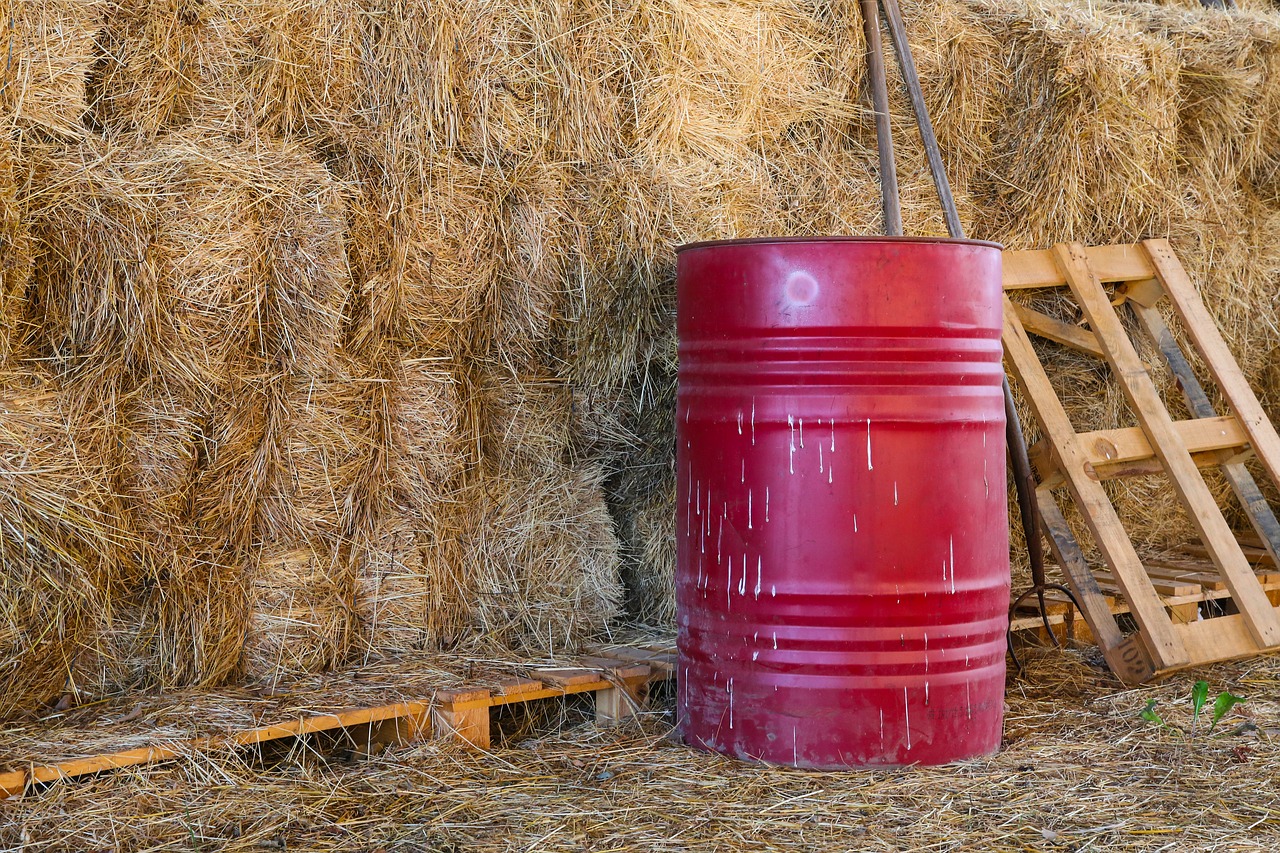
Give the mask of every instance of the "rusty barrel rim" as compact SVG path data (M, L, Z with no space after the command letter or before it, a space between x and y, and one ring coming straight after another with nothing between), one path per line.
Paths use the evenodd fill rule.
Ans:
M1003 250L1003 245L997 242L963 238L902 236L834 236L816 237L794 236L737 238L733 239L703 241L680 245L676 249L677 254L695 249L777 244L836 243L965 245Z

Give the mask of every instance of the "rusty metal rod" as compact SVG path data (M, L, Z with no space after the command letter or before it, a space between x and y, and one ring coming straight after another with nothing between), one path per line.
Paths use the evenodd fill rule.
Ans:
M890 119L886 73L880 27L880 16L876 0L860 0L866 46L866 60L874 109L879 160L882 206L885 235L902 236L903 228Z
M881 0L890 36L902 73L920 132L929 166L943 211L949 235L954 238L964 238L963 230L924 98L917 71L910 49L897 0Z

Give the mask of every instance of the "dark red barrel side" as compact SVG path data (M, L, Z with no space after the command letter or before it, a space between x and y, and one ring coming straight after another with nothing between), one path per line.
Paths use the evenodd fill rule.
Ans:
M1001 738L1009 577L1001 355L1001 256L998 246L973 241L837 238L739 241L684 247L679 254L678 555L679 726L688 744L743 758L813 768L946 762L995 751Z

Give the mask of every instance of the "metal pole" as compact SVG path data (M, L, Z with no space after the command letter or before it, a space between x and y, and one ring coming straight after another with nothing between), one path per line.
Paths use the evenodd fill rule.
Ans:
M897 0L880 0L893 44L911 102L937 192L944 214L949 235L955 239L965 236L942 160L940 151L926 105ZM1002 386L1006 416L1006 438L1034 585L1043 617L1046 582L1039 520L1034 508L1035 481L1020 421L1016 411L1010 385L1006 376Z
M964 234L931 121L929 117L918 75L911 53L897 0L881 0L890 35L911 102L935 185L943 210L949 235L954 238L962 238Z
M866 45L866 63L870 81L877 136L884 231L888 236L902 236L903 228L890 121L886 75L880 29L880 18L876 0L861 0L861 7Z

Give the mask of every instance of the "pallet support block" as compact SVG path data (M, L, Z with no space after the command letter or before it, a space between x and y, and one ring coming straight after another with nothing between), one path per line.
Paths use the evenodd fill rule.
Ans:
M490 749L490 703L491 695L489 690L441 690L436 693L436 704L431 710L431 738L436 739L451 739L485 750Z

